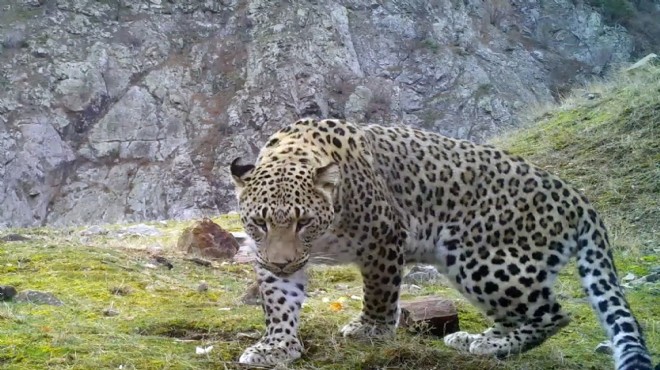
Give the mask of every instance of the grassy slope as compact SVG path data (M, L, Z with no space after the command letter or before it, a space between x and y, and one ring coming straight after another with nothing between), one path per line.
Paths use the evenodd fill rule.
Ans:
M7 369L178 369L211 369L236 368L233 362L263 329L261 308L240 304L240 298L253 277L247 265L217 265L210 269L187 262L173 248L178 234L188 223L153 223L165 233L162 237L123 239L99 236L82 240L76 230L35 229L18 231L33 240L0 245L0 284L13 285L20 290L50 290L66 303L62 308L12 303L0 304L0 368ZM598 100L569 99L563 107L554 109L528 128L499 139L498 143L557 173L582 188L594 200L611 227L620 273L646 274L660 259L648 252L658 247L660 155L659 149L660 69L653 69L640 78L621 78L613 83L591 86L589 91L602 94ZM565 306L575 316L572 324L541 347L509 360L473 359L447 349L437 338L410 335L401 329L396 341L378 344L348 342L336 334L341 325L360 310L360 302L349 298L361 292L359 275L352 267L312 269L311 297L304 308L301 333L308 352L291 367L303 369L485 369L611 369L611 356L594 353L593 349L604 337L593 314L584 300L572 266L563 273L557 285ZM657 363L660 355L660 311L657 285L630 290L627 295L639 319L646 328L648 342ZM489 323L451 289L426 284L416 295L441 294L458 300L463 330L484 330ZM174 265L173 269L144 267L149 260L146 247L161 246ZM223 217L215 220L231 230L240 227L235 218ZM336 300L345 297L344 308L336 313L324 299ZM195 355L195 346L215 346L208 355ZM202 279L209 283L209 292L199 293L195 288ZM105 317L102 311L111 306L119 311L119 316ZM114 294L116 290L128 291L125 295Z

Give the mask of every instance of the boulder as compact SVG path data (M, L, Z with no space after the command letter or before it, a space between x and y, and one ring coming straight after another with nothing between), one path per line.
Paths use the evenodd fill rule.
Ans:
M200 221L198 221L192 226L185 229L180 236L177 243L177 247L186 253L217 260L231 260L239 249L239 244L233 236L233 235L208 218L205 218Z

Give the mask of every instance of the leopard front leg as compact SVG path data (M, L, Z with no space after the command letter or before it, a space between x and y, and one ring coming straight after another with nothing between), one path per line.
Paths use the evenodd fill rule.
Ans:
M364 339L373 338L388 338L394 336L399 319L400 312L399 305L399 293L404 262L401 245L391 244L380 248L375 248L363 254L359 262L364 286L363 308L361 314L341 329L341 333L346 337L352 337Z
M260 267L256 267L257 275L262 302L262 306L265 314L267 331L261 339L255 344L246 349L240 357L239 362L243 364L262 365L269 366L288 363L300 358L304 349L297 332L298 330L300 310L305 296L304 291L306 283L306 277L304 271L299 271L288 277L284 278L279 277Z

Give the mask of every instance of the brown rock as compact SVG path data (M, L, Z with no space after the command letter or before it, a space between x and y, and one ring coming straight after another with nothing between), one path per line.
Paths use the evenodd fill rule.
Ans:
M239 248L239 244L232 235L208 218L205 218L200 221L196 222L193 226L185 229L180 236L177 243L177 247L188 254L192 254L211 259L229 260L235 255Z
M410 301L403 301L400 303L401 311L401 326L410 328L412 331L421 332L427 332L441 337L459 331L459 322L456 308L452 301L444 298L436 297L426 297Z

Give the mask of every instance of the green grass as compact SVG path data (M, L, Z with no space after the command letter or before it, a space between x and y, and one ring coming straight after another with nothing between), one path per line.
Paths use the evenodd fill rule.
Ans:
M634 74L620 73L606 80L575 91L573 95L567 98L562 106L541 110L534 121L527 127L494 140L495 144L507 148L513 153L522 155L541 167L555 173L581 189L595 204L597 209L603 214L616 247L622 249L651 249L660 247L660 242L657 237L660 225L660 66L649 66ZM601 96L593 100L584 97L586 93L596 94Z
M108 236L97 236L81 242L76 234L61 230L20 230L32 240L4 244L0 252L2 284L15 286L19 291L28 289L52 292L65 303L60 307L13 303L0 304L0 367L4 369L118 369L199 369L236 368L235 361L243 349L252 343L264 327L260 307L242 305L240 298L254 277L249 265L231 264L215 264L213 268L199 266L186 260L171 247L180 229L169 225L157 225L166 234L162 237L123 239L124 247L107 245ZM339 327L360 311L360 302L350 297L361 293L360 277L355 269L348 267L312 268L311 296L303 310L301 334L307 350L305 357L291 366L298 369L401 368L483 369L601 369L609 367L611 357L593 353L593 348L604 338L593 314L584 301L573 270L567 269L558 284L560 295L567 297L565 305L575 315L573 324L539 348L510 360L473 359L446 349L438 338L410 334L401 328L396 340L381 344L359 343L345 340L337 334ZM655 318L660 317L660 310L649 287L631 291L628 296L639 318L646 326L650 346L658 348L660 336ZM423 285L420 292L403 294L404 300L417 295L440 294L455 299L459 308L462 329L480 331L489 325L485 318L451 289L436 285ZM174 269L145 267L151 261L144 247L153 243L167 247L165 254L174 264ZM645 274L658 260L637 260L618 255L624 271L634 267L636 273ZM342 311L334 312L326 300L336 301L344 297ZM215 346L208 355L195 355L195 346ZM210 291L199 293L196 289L200 281L208 282ZM102 312L111 306L120 314L107 318ZM230 225L236 220L224 219L221 224Z
M60 308L10 302L0 304L0 369L233 369L241 352L265 330L260 307L243 305L240 298L254 278L250 265L218 264L206 268L185 260L175 247L179 232L191 222L149 223L162 231L163 236L120 239L113 235L80 236L82 228L10 230L32 238L27 241L0 244L0 284L15 286L19 291L31 289L52 292L65 303ZM524 129L500 138L495 142L562 176L585 191L604 215L613 235L617 265L621 275L631 272L641 277L660 264L660 258L652 252L660 243L657 236L659 189L658 117L660 110L660 69L654 68L636 76L623 76L590 86L588 90L601 96L594 101L572 96L562 106L543 111L537 120ZM360 311L361 302L350 297L361 295L360 275L354 267L312 268L309 298L303 308L301 335L307 351L290 369L500 369L515 370L576 369L612 369L611 356L594 352L595 345L606 339L582 293L573 264L562 272L556 288L564 306L574 316L571 324L540 347L505 361L465 356L445 347L440 338L412 334L401 328L395 340L382 343L355 342L338 336L338 329ZM647 285L627 291L627 297L646 332L648 344L656 363L660 354L660 310L658 285ZM461 329L478 332L488 327L488 321L452 289L437 284L422 286L419 292L403 291L402 299L434 294L454 299L459 309ZM153 248L160 248L175 268L148 266ZM236 216L224 216L214 219L229 230L241 229ZM209 354L195 355L196 346L215 346ZM328 301L343 300L343 309L335 313ZM209 283L209 291L200 293L196 289L201 280ZM120 313L116 316L104 316L104 310L111 307ZM118 231L121 225L109 225L106 229Z

